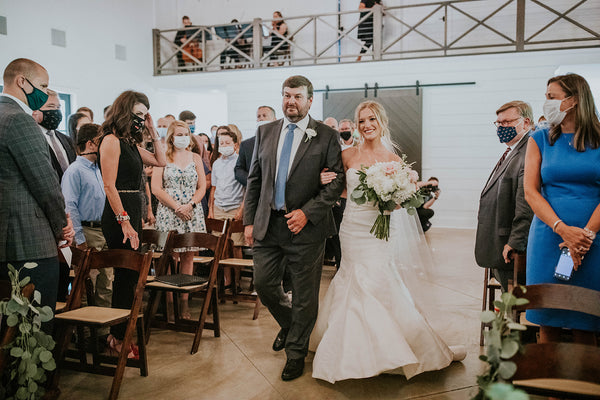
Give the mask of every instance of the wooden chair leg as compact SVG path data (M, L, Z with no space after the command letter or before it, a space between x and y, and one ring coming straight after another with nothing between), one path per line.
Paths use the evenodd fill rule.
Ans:
M138 346L139 353L140 375L145 377L148 376L148 367L146 347L146 341L144 331L144 317L141 315L137 322L136 326Z
M79 352L79 356L80 364L81 364L83 368L87 363L87 357L85 345L85 331L83 326L78 326L77 329L77 345Z
M199 317L199 321L197 326L191 351L191 354L195 354L198 350L199 344L204 327L209 308L213 300L214 286L212 289L208 289L203 304L201 312Z
M214 337L220 337L220 316L218 307L218 303L216 293L216 287L213 291L212 301L211 299L213 313Z
M487 305L488 283L488 272L489 272L488 268L484 268L484 282L483 286L482 305L481 312L485 311L487 309ZM485 325L482 321L480 329L480 346L484 346L484 335Z
M151 324L154 319L160 303L162 292L160 291L151 291L148 307L147 315L146 315L144 324L145 324L144 328L145 332L145 343L148 343L151 332ZM166 307L165 309L165 315L167 312Z
M261 305L261 302L257 295L255 306L254 309L253 320L256 320L258 317Z
M122 342L121 350L117 358L117 364L115 370L110 392L109 395L109 400L117 400L120 389L121 384L123 379L131 342L132 342L132 335L133 329L129 329L129 325L126 331L125 336Z

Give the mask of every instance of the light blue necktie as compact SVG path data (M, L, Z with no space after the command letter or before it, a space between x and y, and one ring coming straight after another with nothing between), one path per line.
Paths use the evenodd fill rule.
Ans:
M275 200L274 205L276 210L281 210L285 209L285 191L288 172L294 135L294 131L297 126L294 124L289 124L280 155L279 167L275 184Z

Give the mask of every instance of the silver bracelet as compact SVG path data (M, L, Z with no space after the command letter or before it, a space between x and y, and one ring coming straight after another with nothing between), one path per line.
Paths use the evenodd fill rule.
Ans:
M564 222L560 219L558 219L554 224L552 230L553 228L553 232L556 232L556 228L559 223Z

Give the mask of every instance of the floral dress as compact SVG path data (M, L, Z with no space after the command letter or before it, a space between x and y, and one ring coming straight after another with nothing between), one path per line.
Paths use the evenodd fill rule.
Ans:
M163 188L167 194L180 204L186 204L190 203L197 187L198 177L194 162L190 162L186 167L182 169L174 163L168 163L163 170ZM204 216L201 204L199 202L192 212L192 219L185 221L175 215L175 211L169 207L161 203L158 206L156 218L156 229L161 232L168 232L175 229L178 233L197 232L206 232ZM198 248L182 248L173 250L180 252L201 250Z

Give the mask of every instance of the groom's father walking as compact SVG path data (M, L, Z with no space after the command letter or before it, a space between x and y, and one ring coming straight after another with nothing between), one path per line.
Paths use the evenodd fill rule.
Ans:
M282 85L284 118L259 127L257 131L252 165L249 173L244 211L245 236L248 243L254 242L255 287L262 302L269 310L282 328L272 346L277 351L286 348L287 360L281 376L283 380L292 380L302 375L310 335L317 317L321 271L326 238L336 233L332 207L343 191L344 177L338 133L325 125L312 119L308 114L313 98L313 88L311 82L303 76L291 76ZM281 287L285 268L289 272L293 294L291 303ZM337 178L327 185L320 185L320 172L325 168L338 173Z

